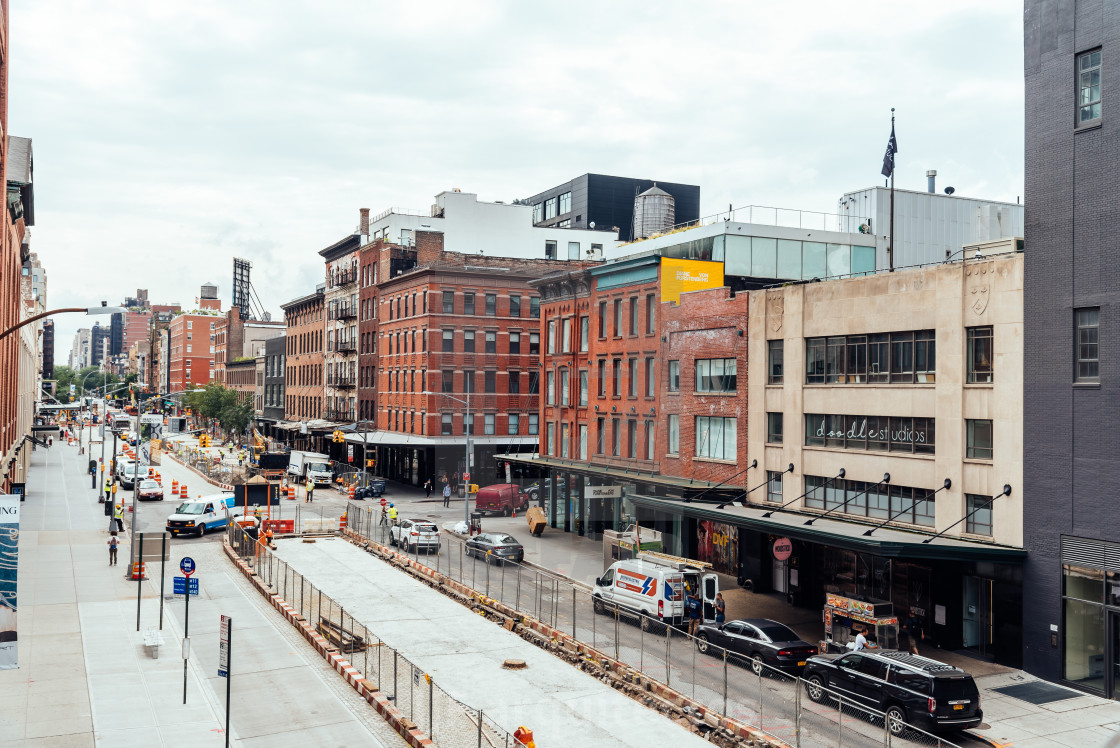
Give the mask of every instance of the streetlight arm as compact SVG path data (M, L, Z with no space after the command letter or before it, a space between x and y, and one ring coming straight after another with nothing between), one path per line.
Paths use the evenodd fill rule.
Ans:
M3 331L0 335L0 340L8 335L26 325L52 315L63 313L78 313L83 312L90 315L122 313L126 311L123 307L114 307L103 306L99 307L87 307L61 308L53 310L49 310L30 317Z

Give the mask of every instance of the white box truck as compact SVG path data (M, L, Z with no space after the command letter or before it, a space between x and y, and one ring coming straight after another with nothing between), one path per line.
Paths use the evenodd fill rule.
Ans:
M310 477L316 485L331 483L333 476L329 458L325 455L318 453L298 451L293 450L290 454L288 473L290 478L302 481Z
M639 620L644 630L649 630L652 623L679 626L687 625L686 598L696 590L704 604L705 618L714 617L715 598L719 591L718 578L711 570L711 564L651 551L642 551L636 558L614 562L598 579L592 591L593 605L596 613L613 613L616 605L621 615Z

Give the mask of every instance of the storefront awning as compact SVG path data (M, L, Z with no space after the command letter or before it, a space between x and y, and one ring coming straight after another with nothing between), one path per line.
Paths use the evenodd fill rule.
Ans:
M362 444L373 446L436 447L451 446L462 449L464 445L463 436L425 436L380 430L367 432L347 433L344 438L347 443ZM535 445L539 442L536 437L523 437L499 435L475 435L471 437L472 445Z
M814 543L895 558L1016 562L1026 557L1026 551L1020 548L946 536L942 536L929 543L922 542L933 535L895 527L878 528L869 536L863 533L876 526L875 522L860 522L805 513L774 511L771 517L764 517L773 507L751 505L747 507L729 505L719 510L716 504L700 503L687 503L681 500L630 494L627 499L638 505L669 513L716 521L736 526ZM805 525L805 520L817 517L813 525Z
M683 492L697 493L718 486L721 491L743 493L747 488L740 483L723 483L699 479L682 478L646 472L634 467L628 467L625 463L610 465L594 464L579 460L572 460L522 453L521 454L495 455L495 459L533 467L567 471L608 480L631 483L643 483L660 486ZM537 444L535 439L529 443ZM743 475L752 475L749 471Z

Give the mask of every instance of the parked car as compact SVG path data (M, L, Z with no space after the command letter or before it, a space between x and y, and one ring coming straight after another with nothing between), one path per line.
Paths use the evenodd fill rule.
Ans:
M398 546L407 552L423 549L427 551L440 550L440 537L438 527L430 521L415 519L403 519L390 528L390 544Z
M697 631L696 645L701 654L722 655L722 649L727 649L730 655L736 655L744 662L748 662L754 673L761 676L766 670L765 665L798 675L804 667L809 656L818 654L818 647L803 640L792 630L783 624L769 619L739 619L720 624L702 624Z
M529 505L529 495L521 491L516 484L507 483L487 486L480 489L475 498L475 511L480 513L501 514L509 517L515 510L522 510Z
M117 455L114 462L114 468L117 478L120 479L125 470L137 463L134 459L121 455Z
M521 489L529 498L532 503L540 503L542 496L547 496L551 487L552 479L549 478L536 481ZM563 491L566 485L565 479L561 478L557 483L558 490Z
M148 479L142 479L139 484L138 489L138 498L141 500L157 500L162 501L164 498L164 492L162 487L157 481Z
M466 542L466 553L468 557L473 556L481 557L488 563L496 561L500 564L510 561L519 563L524 560L524 547L512 536L502 533L483 533L472 537Z
M888 728L893 735L904 735L908 724L927 731L961 730L976 727L983 721L979 692L971 675L960 669L928 658L893 650L862 650L838 655L816 655L808 659L804 673L807 696L816 703L831 700L837 695L884 713Z

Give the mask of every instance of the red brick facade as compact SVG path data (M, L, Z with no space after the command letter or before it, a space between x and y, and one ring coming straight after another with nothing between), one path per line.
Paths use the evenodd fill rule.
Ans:
M287 325L285 367L285 419L294 421L318 419L323 417L323 386L325 319L324 295L321 290L282 305Z
M213 338L216 326L222 318L216 314L185 313L174 317L169 326L170 345L169 388L170 392L177 392L208 384L212 379L213 349ZM217 304L217 300L202 300L212 306Z

